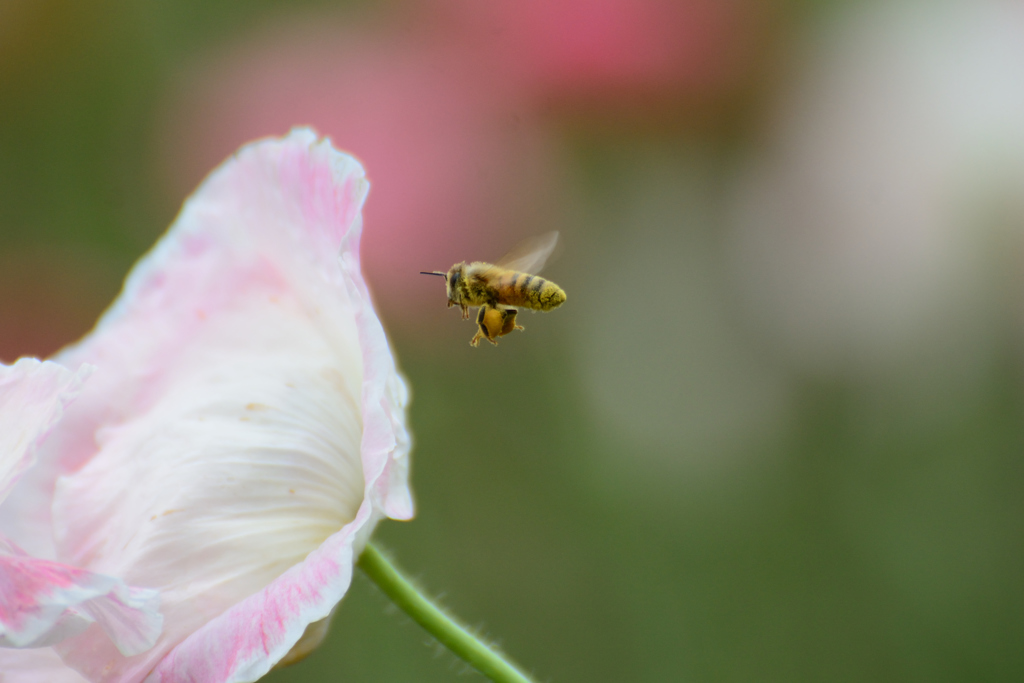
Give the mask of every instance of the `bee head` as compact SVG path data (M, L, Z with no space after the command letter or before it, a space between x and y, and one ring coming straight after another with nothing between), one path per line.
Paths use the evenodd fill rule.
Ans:
M446 275L446 289L448 297L448 307L461 304L462 300L462 294L459 285L463 280L465 269L465 261L452 266Z
M465 261L454 265L447 273L436 271L421 271L420 274L435 275L445 277L447 296L448 294L448 307L455 305L461 304L462 296L459 286L463 279L465 268Z

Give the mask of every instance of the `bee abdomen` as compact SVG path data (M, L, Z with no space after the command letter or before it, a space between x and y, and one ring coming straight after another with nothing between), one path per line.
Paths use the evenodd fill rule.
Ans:
M515 273L504 293L501 303L516 306L527 307L537 310L548 311L560 306L566 299L565 293L558 285L541 277L524 273Z

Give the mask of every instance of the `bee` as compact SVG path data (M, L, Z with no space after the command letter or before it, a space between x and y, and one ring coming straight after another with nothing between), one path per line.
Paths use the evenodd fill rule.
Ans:
M483 338L496 345L499 337L524 328L516 323L518 308L546 311L556 308L566 301L566 294L557 284L533 274L540 270L554 249L558 239L558 232L554 232L525 241L495 264L477 261L456 263L446 273L438 271L420 273L445 277L449 307L460 306L463 319L469 319L469 307L479 307L476 321L479 330L469 343L475 348Z

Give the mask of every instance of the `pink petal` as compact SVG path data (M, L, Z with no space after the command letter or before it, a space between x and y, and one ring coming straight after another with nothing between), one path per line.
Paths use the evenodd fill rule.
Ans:
M185 206L169 233L130 275L122 295L88 338L58 356L65 363L89 361L102 368L46 446L63 476L56 483L53 506L58 558L161 591L165 629L153 650L128 659L118 653L96 627L57 646L65 661L94 681L139 681L156 667L163 680L252 680L245 671L267 670L289 652L311 622L326 618L348 587L354 556L382 514L407 519L413 512L407 481L409 439L404 426L405 390L359 269L360 209L367 187L359 164L307 130L295 130L286 138L250 144L210 176Z
M130 588L120 580L56 562L29 557L16 547L0 539L0 645L8 647L38 647L53 644L83 631L90 622L95 622L123 654L134 655L151 648L161 630L162 618L158 611L159 597L155 591Z
M56 562L31 557L11 542L0 536L0 647L37 647L54 643L82 631L92 622L97 622L102 630L123 653L135 654L151 647L159 633L162 619L158 611L159 598L154 592L129 588L120 580ZM34 463L37 447L61 417L65 406L80 392L83 381L94 369L84 365L75 373L55 363L25 358L10 366L0 366L0 501L4 498L22 474Z
M263 590L240 603L199 630L168 655L147 679L145 683L173 683L181 681L205 681L220 683L254 681L263 676L288 653L302 635L307 625L328 617L332 609L346 593L352 578L354 560L364 545L372 526L367 524L371 509L365 503L355 521L329 539L303 562L293 567Z

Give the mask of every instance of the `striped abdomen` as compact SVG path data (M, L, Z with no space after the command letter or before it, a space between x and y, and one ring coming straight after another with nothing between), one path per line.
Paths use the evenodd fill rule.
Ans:
M520 272L510 271L502 274L497 283L498 297L498 303L511 306L524 307L544 311L551 310L561 305L566 299L565 293L558 285L541 277Z

